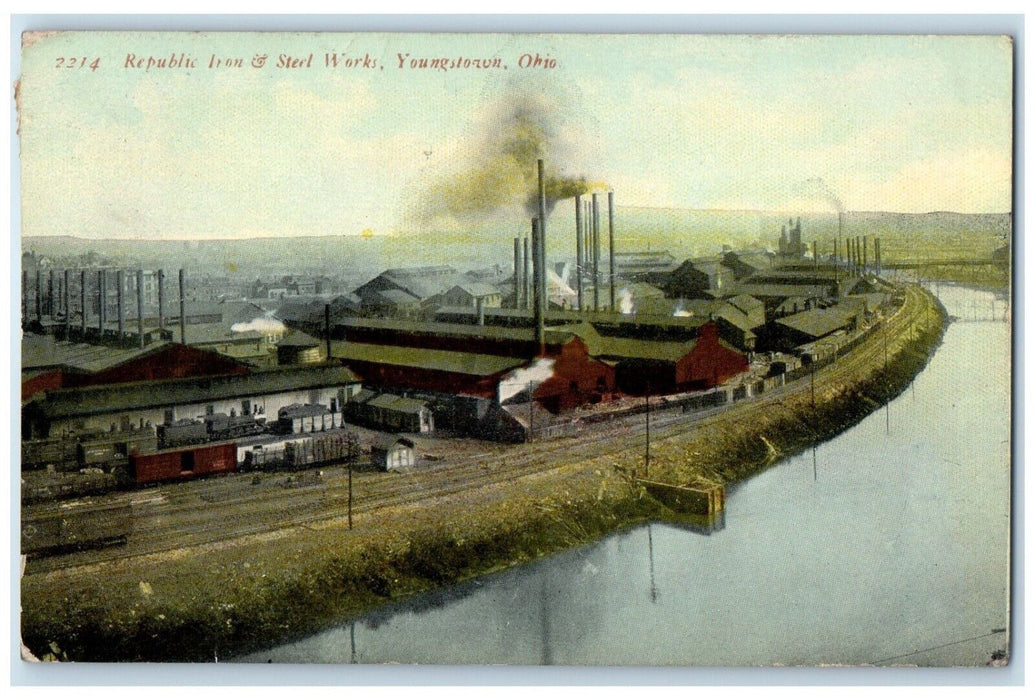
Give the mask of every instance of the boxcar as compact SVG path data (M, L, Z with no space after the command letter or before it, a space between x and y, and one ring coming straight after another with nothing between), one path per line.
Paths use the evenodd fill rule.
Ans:
M132 483L139 484L190 479L199 476L235 472L237 465L237 448L235 443L216 444L160 451L149 454L135 454L130 456L129 465L129 474Z
M23 554L38 555L78 549L124 544L132 528L132 507L127 503L110 503L104 504L52 505L22 512L21 549Z

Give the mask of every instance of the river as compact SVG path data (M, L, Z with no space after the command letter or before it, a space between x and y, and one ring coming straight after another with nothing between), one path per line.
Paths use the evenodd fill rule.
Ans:
M1006 302L990 294L941 284L936 291L954 317L932 361L902 395L840 436L779 464L729 491L724 528L704 535L657 522L615 534L597 543L383 608L312 637L237 659L243 661L358 663L756 666L837 664L982 665L1007 644L1009 620L1010 432L1010 325L1002 322Z

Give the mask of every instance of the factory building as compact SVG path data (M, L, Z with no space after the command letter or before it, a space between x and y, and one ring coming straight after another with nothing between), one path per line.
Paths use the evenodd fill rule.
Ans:
M322 404L337 413L362 388L359 377L344 366L320 366L256 371L246 374L203 377L193 377L56 389L37 394L22 407L24 439L94 431L109 431L112 427L123 430L138 426L169 424L182 419L192 419L217 414L245 416L265 416L274 421L280 409L297 404Z
M669 298L716 298L726 295L735 280L734 271L717 261L695 260L688 259L668 275L661 287Z
M247 374L251 371L249 367L214 352L167 342L156 343L142 348L119 348L58 340L50 336L26 334L22 342L22 398L26 399L40 391L57 389L194 377Z
M781 318L773 323L766 339L767 347L786 351L790 351L801 345L815 342L839 332L852 332L862 327L864 309L864 305L848 303L826 308L809 310Z
M661 335L659 326L634 324L580 324L567 328L584 340L591 355L614 366L616 383L619 390L627 394L642 395L646 393L659 394L711 389L748 370L748 360L745 354L719 338L717 323L708 320L696 327L670 325Z

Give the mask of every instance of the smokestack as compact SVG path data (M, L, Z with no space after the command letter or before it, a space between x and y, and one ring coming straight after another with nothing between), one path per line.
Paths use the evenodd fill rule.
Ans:
M34 298L35 306L35 313L37 321L42 322L42 271L37 267L36 273L35 294Z
M819 260L818 253L818 243L814 240L812 245L813 251L814 266L814 270L818 270L818 264Z
M614 198L613 191L608 191L608 212L609 234L609 276L610 298L610 307L612 311L616 310L615 270L614 231Z
M838 215L838 225L837 240L841 240L843 229L843 213L839 208ZM835 252L835 262L837 257ZM835 243L835 251L836 249L836 241Z
M861 272L861 237L856 235L855 240L855 245L854 249L855 253L855 261L856 273Z
M863 235L863 252L862 263L863 271L865 272L867 268L868 264L868 237Z
M47 314L52 320L55 314L55 270L49 270L48 279L47 306Z
M144 337L143 288L143 281L144 273L142 269L138 269L136 274L137 294L137 323L139 339L139 347L143 348L145 344Z
M485 326L484 300L482 297L476 297L476 301L477 323L480 326Z
M594 290L593 297L593 305L594 311L600 311L599 294L600 279L599 270L600 247L599 232L599 209L598 194L592 193L592 238L593 254L592 265Z
M65 338L68 339L70 335L71 319L71 307L69 295L71 274L71 270L65 269L63 276L63 301L65 321Z
M81 270L80 277L81 277L80 282L81 286L80 295L81 327L81 332L82 338L85 342L87 327L87 274L86 270Z
M157 273L158 299L158 327L160 332L164 330L165 319L164 294L164 270L159 269Z
M331 333L330 310L330 304L326 303L324 308L326 343L326 361L330 362L332 356L331 347Z
M527 310L531 309L529 282L531 261L530 254L529 238L526 236L523 240L523 257L522 262L523 266L522 279L522 303L520 308Z
M546 258L547 220L545 167L543 159L537 159L538 179L538 209L539 213L538 236L539 245L538 250L540 268L539 282L540 286L539 293L539 322L536 329L536 333L541 355L545 355L545 317L548 305Z
M519 237L513 239L513 294L514 301L512 307L516 309L520 308L520 273L522 268L521 263L521 246Z
M880 238L876 237L874 240L874 255L876 268L876 272L878 276L882 274L882 266L880 244Z
M98 272L99 328L102 340L105 332L105 327L107 319L107 271L103 269Z
M186 345L185 334L186 321L185 306L185 276L184 269L179 269L179 298L180 330L181 344Z
M583 270L584 260L583 237L583 222L581 212L582 205L581 200L581 195L575 195L575 218L576 240L576 276L577 298L578 308L581 312L584 308L583 291Z
M838 281L839 271L839 254L838 247L839 239L835 238L834 243L833 253L834 263L834 273L835 285Z
M531 221L532 231L532 242L533 258L532 311L535 338L535 342L542 348L542 341L544 337L540 330L543 325L543 320L541 316L542 310L540 295L541 291L540 278L544 271L541 265L541 260L539 256L541 234L538 219L534 217Z
M121 269L116 272L117 291L116 289L117 309L118 335L121 339L124 334L124 327L125 319L123 299L124 285L124 273Z

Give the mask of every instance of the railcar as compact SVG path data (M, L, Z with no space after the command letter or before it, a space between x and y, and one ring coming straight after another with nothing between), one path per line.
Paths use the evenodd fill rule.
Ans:
M237 468L237 446L233 442L171 449L148 453L137 453L130 455L123 485L136 486L154 483L192 479L198 477L235 472Z

